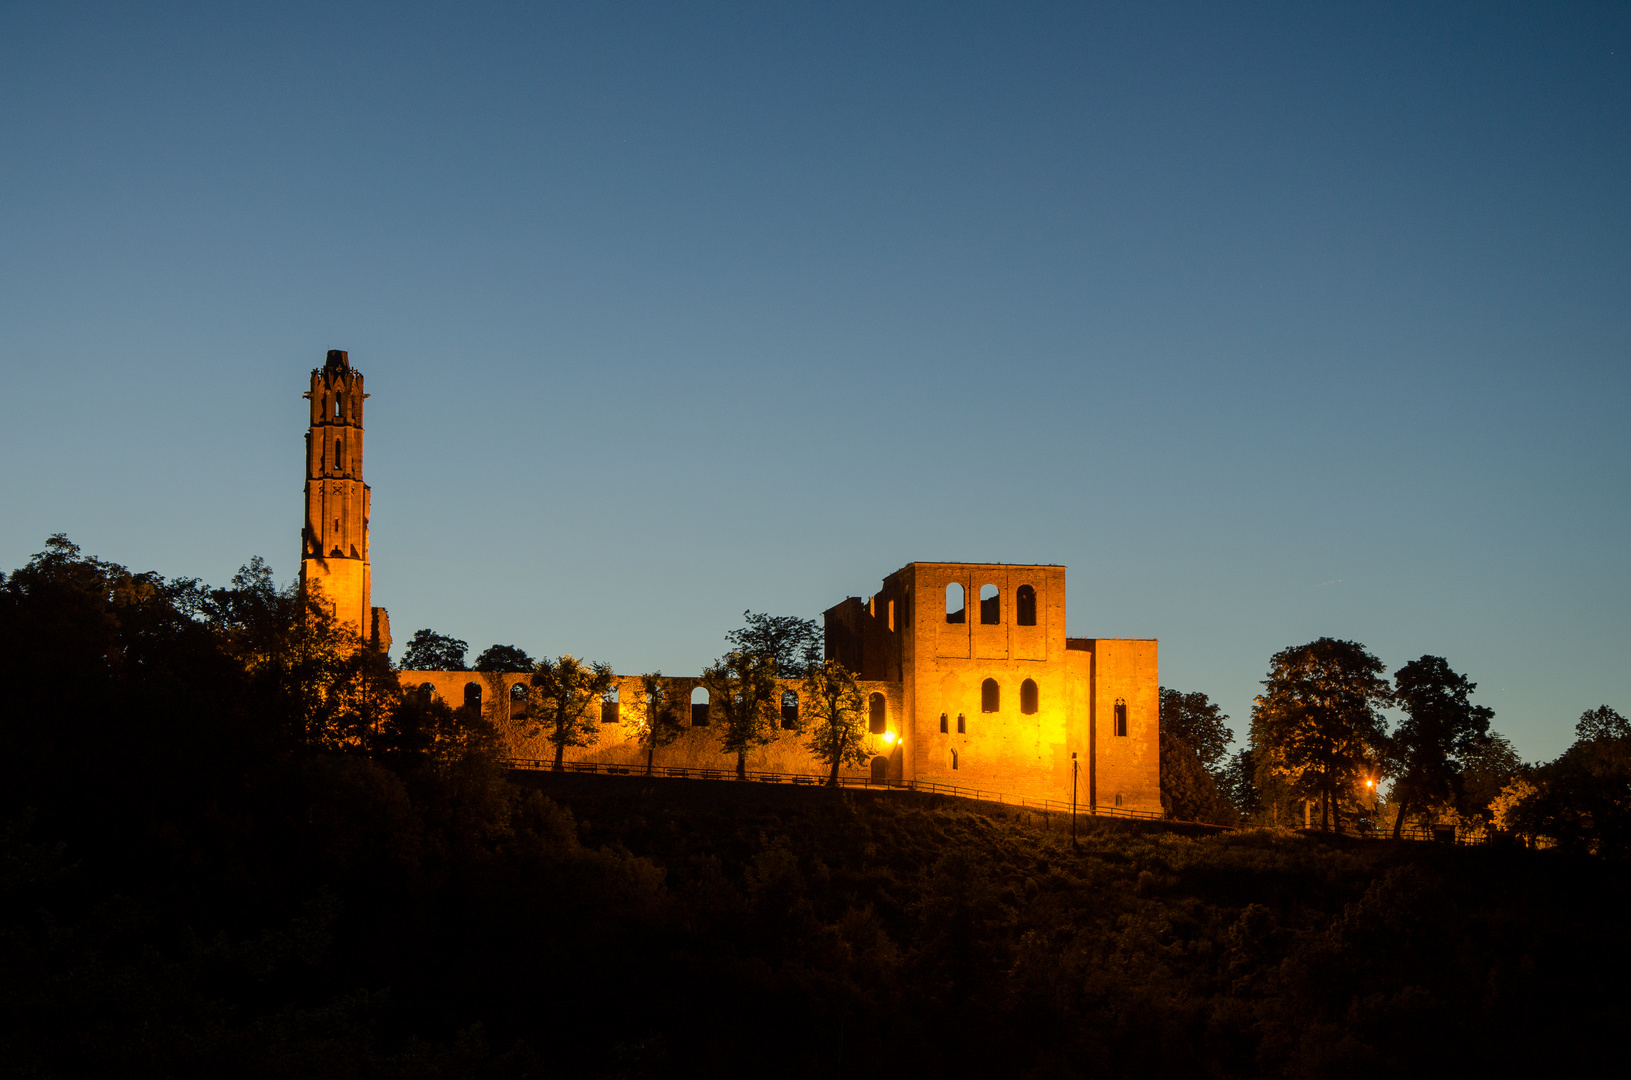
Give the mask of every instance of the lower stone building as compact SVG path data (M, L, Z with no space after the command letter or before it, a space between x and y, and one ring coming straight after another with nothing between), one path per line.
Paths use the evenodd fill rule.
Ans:
M824 612L826 653L856 672L869 702L869 767L844 774L901 784L932 783L1039 799L1070 800L1073 780L1081 806L1159 812L1157 643L1152 640L1066 637L1065 632L1065 567L914 562L885 578L877 594L849 598ZM526 674L403 671L404 686L438 694L451 704L478 708L497 724L510 757L549 761L554 751L532 723ZM679 741L656 752L658 765L731 770L736 759L720 750L706 690L694 676L665 680L687 726ZM621 705L641 693L639 677L623 676L602 706L600 739L591 746L568 749L566 760L637 767L646 760ZM748 755L751 770L822 775L826 770L801 744L797 682L783 684L783 734Z

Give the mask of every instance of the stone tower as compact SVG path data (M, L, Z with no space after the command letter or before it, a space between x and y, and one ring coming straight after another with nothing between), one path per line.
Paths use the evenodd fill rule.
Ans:
M372 607L369 539L370 489L363 479L364 430L363 426L364 378L350 366L346 351L329 350L324 366L311 372L310 391L304 395L310 402L310 425L306 439L305 519L302 540L301 589L318 588L338 620L385 650L391 644L385 610Z

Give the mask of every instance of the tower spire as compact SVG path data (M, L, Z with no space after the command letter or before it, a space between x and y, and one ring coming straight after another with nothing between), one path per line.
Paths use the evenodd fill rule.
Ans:
M305 521L302 536L301 584L303 591L318 587L339 623L349 625L354 633L389 645L389 633L383 610L371 607L371 569L369 545L370 489L363 479L364 405L366 398L363 375L350 366L346 351L329 350L323 368L311 370L310 390L304 395L310 402L310 423L306 439Z

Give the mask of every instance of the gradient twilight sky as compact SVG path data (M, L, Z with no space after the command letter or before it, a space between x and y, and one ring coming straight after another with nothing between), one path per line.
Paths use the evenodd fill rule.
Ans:
M1582 710L1606 703L1631 713L1631 6L1546 4L96 5L9 2L0 7L0 498L0 569L19 566L57 530L105 559L221 583L255 553L287 580L297 572L308 371L339 347L368 378L375 587L399 641L426 625L469 640L609 660L621 671L697 672L747 608L812 616L911 560L1066 563L1071 635L1160 637L1163 683L1213 695L1243 730L1271 652L1324 635L1361 640L1390 666L1433 652L1469 676L1526 759L1555 756Z

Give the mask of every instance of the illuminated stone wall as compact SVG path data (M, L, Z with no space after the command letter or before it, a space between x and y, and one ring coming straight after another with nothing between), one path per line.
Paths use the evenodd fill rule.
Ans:
M483 715L494 723L502 738L506 757L552 761L553 748L531 717L532 696L515 697L513 687L529 685L526 673L485 673L465 671L402 671L400 675L405 690L414 691L428 684L437 695L453 707L464 707L472 687L477 691ZM735 770L736 757L719 748L721 719L700 726L693 723L693 692L702 686L698 678L674 677L665 679L682 726L682 735L673 743L656 751L654 766ZM567 747L563 760L644 767L645 755L629 722L644 690L638 676L619 676L616 681L618 704L616 720L598 724L599 739L588 747ZM801 745L805 736L785 729L775 741L748 754L747 767L751 770L819 774L828 770ZM899 745L903 712L900 685L870 680L861 684L864 692L884 694L890 742L877 735L868 735L868 756L890 758L895 780L899 778L900 764ZM840 771L842 776L870 776L870 766ZM783 681L783 689L800 692L797 681ZM591 716L600 717L603 709L591 705Z
M350 365L346 351L330 350L323 368L312 370L309 390L310 420L306 441L305 515L302 531L301 585L305 590L317 585L336 618L360 636L369 637L377 625L370 602L371 572L369 544L370 489L363 479L363 441L364 377Z
M905 712L900 776L1033 797L1068 800L1071 792L1071 752L1079 756L1079 803L1159 811L1157 642L1065 638L1065 567L994 564L913 563L888 576L874 596L849 598L824 613L828 653L867 678L900 682ZM1115 712L1118 701L1126 708L1126 735L1116 735Z

